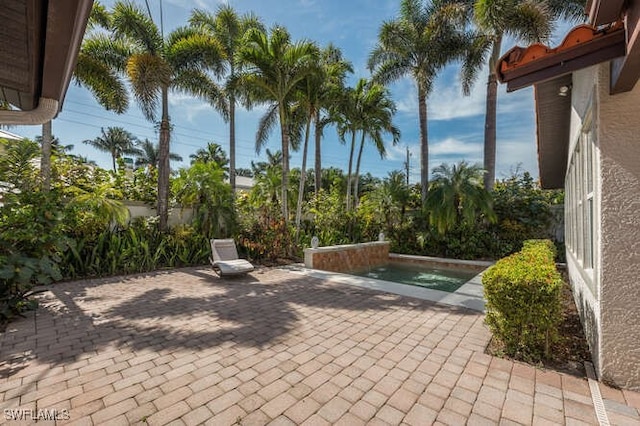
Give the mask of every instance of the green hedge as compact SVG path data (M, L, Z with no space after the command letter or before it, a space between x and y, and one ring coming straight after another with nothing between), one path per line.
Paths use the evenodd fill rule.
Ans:
M543 357L549 357L549 347L557 338L557 328L561 318L561 299L562 279L555 266L555 245L549 240L529 240L524 243L521 251L499 261L485 272L482 279L487 306L486 321L496 339L503 342L506 355L529 360L539 360Z

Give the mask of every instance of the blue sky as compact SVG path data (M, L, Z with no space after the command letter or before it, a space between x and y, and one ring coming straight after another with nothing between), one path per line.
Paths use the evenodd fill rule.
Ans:
M269 27L276 23L287 27L294 39L308 38L323 46L331 42L341 48L346 58L352 62L355 71L349 82L352 86L359 78L369 76L366 64L368 54L376 43L377 33L381 23L396 16L400 0L347 0L280 0L276 2L257 0L231 0L230 4L240 13L254 11ZM428 100L430 159L429 170L440 164L465 160L472 163L482 162L486 72L481 74L469 97L462 96L456 65L451 65L440 75ZM110 157L81 142L99 136L101 127L122 126L139 138L158 141L154 125L145 120L134 102L126 114L116 115L103 110L86 89L79 87L72 82L66 97L63 110L53 122L53 133L65 144L75 144L74 153L89 157L105 168L111 167ZM497 144L497 178L507 177L518 165L538 176L532 88L506 94L503 85L499 89ZM188 165L189 155L210 141L218 142L228 153L228 126L210 106L196 99L180 94L173 94L170 98L170 115L175 128L172 138L172 151L181 155L186 161L172 163L174 168ZM392 170L403 169L407 146L411 153L411 182L419 181L419 141L416 90L413 82L407 78L389 86L398 109L394 122L403 131L400 143L395 147L387 143L388 157L382 161L371 145L364 149L362 172L382 177ZM259 107L249 111L239 110L237 120L237 167L249 167L251 162L265 157L264 150L258 155L255 151L255 132L264 108ZM216 0L163 0L165 32L185 24L192 8L196 7L214 11L220 2ZM348 163L348 147L340 144L334 128L330 128L325 133L323 149L323 167L335 166L346 170ZM42 132L39 126L20 126L10 131L32 138ZM280 148L279 132L274 131L267 145L272 151ZM159 1L149 1L154 18L159 22ZM293 153L291 167L299 167L302 161L299 153ZM311 148L307 164L313 165L314 157ZM512 42L506 41L504 49L511 47ZM144 8L144 0L135 1ZM114 2L104 1L108 7Z

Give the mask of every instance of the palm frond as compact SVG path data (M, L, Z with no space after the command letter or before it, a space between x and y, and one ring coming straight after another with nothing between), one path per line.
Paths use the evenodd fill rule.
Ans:
M256 135L256 153L259 154L261 149L267 141L270 134L273 129L277 124L278 120L278 105L276 102L269 106L269 107L265 113L261 118L259 122L258 129Z
M158 28L148 14L131 1L118 1L114 6L112 14L112 26L116 35L127 37L133 42L139 45L146 51L155 55L162 51L163 41L162 37Z
M134 95L145 117L154 122L162 87L169 87L171 80L171 70L167 63L160 57L148 53L146 54L131 55L127 64L127 72Z

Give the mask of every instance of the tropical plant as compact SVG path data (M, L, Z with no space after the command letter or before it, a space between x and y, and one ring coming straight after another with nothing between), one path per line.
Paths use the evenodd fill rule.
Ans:
M233 230L235 222L235 214L233 204L233 193L229 184L224 182L225 171L215 162L204 162L196 161L187 169L181 169L180 173L173 183L177 201L184 207L192 207L194 212L193 223L195 228L208 238L228 237Z
M425 206L429 214L431 224L442 234L459 225L474 225L478 216L485 216L488 220L495 221L495 215L493 211L490 193L483 188L482 181L483 169L477 165L470 165L463 161L457 164L451 165L443 164L433 169L433 178Z
M435 77L444 66L461 55L468 36L466 32L466 8L463 1L439 0L402 0L400 6L400 16L394 20L384 22L380 28L377 45L371 53L368 65L374 76L374 80L386 84L409 74L417 85L421 154L420 158L421 170L422 200L424 204L427 196L429 167L427 120L427 98L432 88Z
M249 177L253 177L253 173L252 169L248 168L237 168L235 169L236 173L236 176Z
M295 102L296 93L301 82L316 69L314 65L319 52L315 44L307 41L292 42L289 34L284 27L275 26L267 33L253 27L247 33L240 54L241 59L247 64L247 71L243 76L243 81L254 101L268 104L267 111L260 121L256 137L256 151L259 152L277 121L280 125L282 157L282 200L281 204L283 220L289 221L288 208L289 152L290 144L297 146L297 139L292 137L291 105Z
M32 190L5 193L0 208L0 325L34 305L28 298L35 293L32 288L37 284L47 284L62 277L59 268L60 255L66 250L68 241L64 234L64 227L60 213L61 208L60 197L55 191L46 192L40 190L40 183L37 179L28 185ZM17 185L26 188L27 185Z
M360 145L357 157L353 193L355 200L355 205L357 206L359 194L358 190L360 174L360 166L365 143L367 138L373 143L381 158L386 157L386 150L383 138L383 134L387 133L391 135L393 146L398 143L400 136L400 131L392 122L392 118L396 111L396 106L390 96L389 91L383 86L373 82L365 85L362 102L359 109L361 138Z
M243 71L243 63L239 59L238 53L242 45L243 38L250 27L264 30L264 26L256 16L252 14L238 15L230 5L220 5L214 15L207 11L201 10L194 10L190 18L191 25L201 28L208 36L213 38L221 47L224 54L220 69L216 69L217 77L224 80L223 96L217 99L213 105L221 112L223 117L229 121L229 172L231 189L235 192L236 162L235 113L237 100L243 101L245 105L249 105L250 101L245 95L239 82L238 75ZM220 104L224 100L225 104Z
M223 54L220 44L197 29L184 27L175 30L165 36L148 14L132 2L118 1L114 5L110 18L110 34L95 32L83 42L76 72L77 80L90 88L103 106L121 113L126 109L128 98L124 81L129 81L134 98L149 121L155 122L160 109L158 179L158 199L159 229L167 230L169 191L169 162L170 144L169 91L177 91L191 94L211 102L220 97L220 91L208 75L209 70L220 69Z
M325 127L334 121L330 112L335 103L339 98L344 89L344 82L347 73L353 73L353 68L351 63L344 59L341 50L330 44L320 52L320 73L315 78L308 82L307 91L308 104L310 113L314 115L313 120L315 127L315 164L314 168L315 178L315 192L319 191L321 187L322 169L322 156L321 143Z
M139 152L136 154L137 156L135 163L136 166L142 166L149 165L157 169L159 162L159 146L145 138L143 141L139 141L137 145ZM183 158L178 153L169 152L169 159L173 161L183 161Z
M103 127L101 130L101 135L91 140L84 140L83 143L87 144L103 152L111 154L113 171L117 173L117 160L126 154L131 155L139 155L140 151L135 146L136 139L131 133L120 127L108 127L106 133Z
M214 142L209 142L206 148L202 148L198 149L195 153L190 155L192 165L197 162L206 163L215 163L217 167L223 170L228 170L229 161L224 151L221 146Z
M23 139L19 141L8 141L4 139L0 139L0 150L4 151L0 157L0 188L4 187L3 194L5 196L17 191L22 192L34 190L37 183L36 177L38 173L33 161L40 155L40 148L38 144L27 139Z
M531 1L527 0L474 0L472 9L474 21L480 32L468 40L469 46L462 70L463 91L468 94L474 81L485 64L488 66L484 145L484 168L487 172L484 177L484 188L491 191L495 182L497 98L497 83L496 66L501 54L502 42L506 35L527 43L542 42L550 36L555 19L559 18L575 20L584 15L584 2L580 0Z

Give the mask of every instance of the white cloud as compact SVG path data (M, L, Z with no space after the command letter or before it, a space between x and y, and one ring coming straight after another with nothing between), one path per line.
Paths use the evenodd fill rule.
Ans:
M202 113L213 113L214 111L213 107L209 104L205 102L188 95L179 93L174 93L169 95L169 103L172 110L170 111L174 116L178 113L185 117L189 123L193 123L196 118Z
M477 155L482 153L482 146L477 143L467 143L455 138L450 137L440 141L436 142L430 146L430 155L437 156L449 156L451 155L466 156L474 154Z
M447 67L436 81L432 91L427 100L427 112L428 120L443 121L480 116L485 114L486 104L486 81L488 73L486 69L481 72L471 91L470 96L463 96L460 78L455 67ZM507 94L505 85L498 85L498 115L533 111L533 98L531 89L525 89ZM393 86L398 112L414 117L418 117L417 91L413 82L407 78Z

